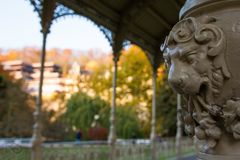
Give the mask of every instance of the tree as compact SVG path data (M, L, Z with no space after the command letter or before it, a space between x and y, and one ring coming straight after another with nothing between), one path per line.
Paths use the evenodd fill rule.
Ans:
M69 99L66 106L67 110L63 117L62 117L66 123L74 129L81 129L83 132L83 138L87 139L89 138L87 134L90 128L94 127L98 127L98 128L102 127L107 129L109 128L109 124L110 106L108 103L98 97L90 97L83 93L76 93ZM130 138L134 136L142 136L141 129L137 116L135 112L132 107L127 107L119 106L116 111L116 115L117 117L116 121L117 129L117 134L119 138Z
M124 139L133 138L139 138L143 137L143 131L141 127L142 127L140 122L137 116L136 110L132 107L124 106L118 106L116 110L116 133L119 139L120 138L126 138Z
M66 60L70 61L75 60L81 62L81 69L89 69L91 74L85 75L85 78L80 79L79 86L81 93L72 96L72 98L67 102L66 109L66 114L63 116L68 124L62 120L63 118L58 119L60 114L55 117L56 113L50 112L44 114L45 118L45 126L44 135L49 136L50 131L58 132L60 137L65 134L65 130L72 130L72 128L84 128L86 133L94 121L94 115L103 114L100 118L98 123L105 128L109 128L109 114L112 92L112 70L113 72L112 58L110 55L89 53L81 55L79 59L74 57L74 53L70 50L60 50L54 49L47 52L49 53L47 59L55 62L65 67L64 72L67 73L69 64ZM141 137L143 131L146 138L149 137L150 127L152 95L152 71L151 66L144 52L138 46L132 46L127 49L123 50L119 62L117 86L117 123L121 124L117 128L118 135L121 137L131 137L131 132L133 131ZM166 75L162 66L160 67L157 82L157 101L158 105L157 110L157 129L158 134L171 135L175 134L176 112L176 96L169 87L166 81ZM30 57L30 52L35 51L31 58L27 58L29 62L38 61L37 56L38 58L39 51L35 49L24 49L21 54L28 55L24 57ZM22 58L25 56L18 56L18 54L10 53L16 58ZM54 122L50 121L53 117L57 118ZM0 82L0 89L2 84L5 84ZM61 135L59 130L63 131ZM126 117L123 119L120 117Z
M152 91L151 68L150 64L145 54L139 47L135 46L131 46L129 49L123 50L120 58L118 70L117 89L117 99L116 97L117 106L121 106L126 107L126 106L131 107L135 110L135 113L138 118L139 123L141 123L143 127L146 132L146 136L148 136L150 114L149 110L151 107L151 95ZM87 83L88 89L87 91L91 90L95 94L99 96L106 101L110 102L112 94L112 77L113 73L112 72L113 68L112 61L109 56L105 58L108 59L108 63L102 63L93 73Z
M142 127L143 132L145 133L145 137L149 137L150 131L150 125L152 102L152 71L150 63L145 54L138 46L132 46L128 49L123 51L120 58L118 70L117 89L117 106L132 107L138 117L138 120ZM176 113L176 98L174 93L168 85L167 83L165 69L163 65L158 68L157 87L157 117L158 121L157 126L157 130L158 134L169 135L174 135L175 131ZM90 91L94 93L94 95L99 95L101 98L110 103L111 98L112 80L112 60L107 57L110 61L106 63L101 64L93 73L87 83L88 88L86 94Z
M66 108L66 112L63 116L65 122L71 126L73 130L80 129L82 130L84 134L83 135L84 138L88 138L86 134L88 132L88 129L92 127L93 124L95 119L93 118L97 115L101 116L98 120L98 123L102 126L108 126L109 106L109 104L105 102L98 97L94 98L90 97L83 93L76 93L67 101Z
M26 93L22 90L23 82L21 81L13 81L13 80L9 74L1 68L0 69L0 122L0 136L3 137L29 137L32 135L33 117L33 110L34 102L32 97L31 97Z
M169 136L175 136L176 132L176 121L177 113L176 115L177 103L177 99L176 101L177 95L173 91L168 84L167 79L167 74L165 73L163 75L163 80L159 87L159 89L157 93L157 102L156 100L157 106L157 129L162 135ZM164 73L165 71L166 73L166 69L164 69Z

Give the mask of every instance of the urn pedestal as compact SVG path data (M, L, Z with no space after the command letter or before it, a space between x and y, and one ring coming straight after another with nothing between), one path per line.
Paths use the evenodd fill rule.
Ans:
M180 20L173 28L162 46L165 62L169 69L169 74L168 79L170 84L175 91L181 94L185 97L187 104L182 111L182 116L185 126L185 131L191 136L206 142L198 156L199 159L214 160L235 160L240 159L240 0L188 0L185 4L180 13Z

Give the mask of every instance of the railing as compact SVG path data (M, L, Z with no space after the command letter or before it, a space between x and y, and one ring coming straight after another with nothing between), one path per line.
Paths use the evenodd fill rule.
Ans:
M43 148L43 159L46 160L108 160L109 154L109 148L105 141L91 141L89 142L83 142L79 143L71 142L49 143L44 143ZM151 153L150 147L149 140L122 140L117 142L116 160L150 160L150 151ZM14 146L13 144L5 147L0 148L0 160L30 160L31 150L29 145L15 144ZM165 138L157 143L157 155L159 160L165 160L163 159L173 158L175 155L175 140L172 138ZM182 142L182 154L190 153L194 153L194 149L192 141L188 138L184 138Z

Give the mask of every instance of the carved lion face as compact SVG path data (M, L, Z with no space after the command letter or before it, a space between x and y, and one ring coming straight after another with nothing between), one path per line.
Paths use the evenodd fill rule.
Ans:
M211 148L215 147L218 139L220 139L222 132L214 118L215 117L223 116L225 111L219 105L215 99L219 98L222 90L221 90L225 82L226 78L231 78L225 60L225 54L226 42L224 34L221 28L214 24L217 20L212 17L207 17L200 19L196 19L191 17L181 21L175 25L166 40L162 49L164 52L164 58L166 63L169 67L169 74L168 79L172 87L179 93L184 95L188 99L187 107L183 108L186 113L184 120L188 134L194 135L195 134L198 139L203 139L207 140L208 146ZM238 131L240 125L237 124L232 127L237 130L237 131L233 131L238 139Z
M171 85L177 92L181 94L192 95L199 93L202 88L204 89L208 88L212 89L214 84L210 82L214 80L212 73L220 70L221 74L230 75L227 71L224 59L224 54L222 54L224 49L224 39L223 32L218 28L214 25L210 24L203 24L197 23L194 18L189 18L182 21L175 25L166 41L164 45L164 57L165 61L169 67L169 74L168 79Z
M167 59L170 66L168 79L172 87L178 92L184 94L195 94L199 92L201 85L207 82L207 79L205 78L211 69L211 61L210 61L208 56L207 55L207 47L205 46L200 46L194 42L190 42L187 44L179 44L171 48L169 48L168 53L168 57L164 58Z

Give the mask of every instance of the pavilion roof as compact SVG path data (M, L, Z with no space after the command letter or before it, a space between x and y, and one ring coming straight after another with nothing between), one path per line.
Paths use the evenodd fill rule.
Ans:
M66 7L72 11L76 14L86 17L94 22L105 34L111 45L114 43L113 39L113 35L117 35L130 42L139 46L153 55L161 54L160 49L160 45L164 42L165 37L173 26L179 19L179 12L185 1L186 0L56 0L58 4ZM62 12L61 7L58 12Z

